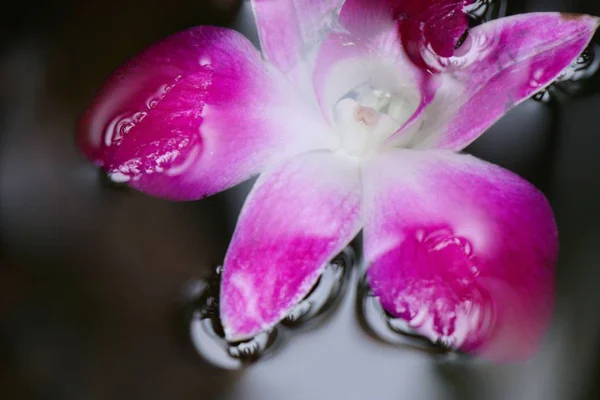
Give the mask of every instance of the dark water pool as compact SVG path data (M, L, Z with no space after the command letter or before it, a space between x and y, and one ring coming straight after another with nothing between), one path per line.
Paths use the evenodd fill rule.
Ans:
M13 3L5 15L0 64L0 330L0 399L246 399L250 400L379 399L600 399L600 310L600 159L600 77L584 80L578 96L558 96L545 103L530 100L510 113L467 150L516 172L543 189L553 204L561 235L561 252L558 267L558 300L553 325L537 357L522 365L499 365L442 358L411 348L390 346L373 339L360 327L355 314L356 273L337 312L317 327L284 331L273 351L249 369L229 371L213 367L196 354L180 311L182 289L191 281L207 275L222 260L237 212L248 185L193 203L169 203L126 190L100 185L97 172L73 149L73 128L77 117L110 70L141 49L169 33L198 24L232 25L252 36L250 21L236 16L241 6L235 1L133 1L126 4L109 0L81 2L68 1ZM584 12L600 15L600 2L593 0L508 0L507 13L540 10Z

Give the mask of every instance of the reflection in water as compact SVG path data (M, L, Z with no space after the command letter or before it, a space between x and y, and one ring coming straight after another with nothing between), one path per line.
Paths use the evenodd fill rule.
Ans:
M98 175L98 180L101 187L119 192L127 192L131 190L129 186L124 182L118 182L114 180L102 169L98 167L97 171Z
M399 345L429 352L435 354L451 356L459 353L442 340L433 341L425 336L418 333L415 329L411 328L408 322L400 318L393 317L384 310L379 301L373 294L368 282L366 274L364 272L358 282L357 296L356 301L357 315L362 326L370 335L385 342L395 345Z
M326 268L312 289L307 295L286 317L281 324L287 327L299 327L309 321L322 316L326 316L328 312L337 306L346 289L349 276L356 262L355 251L350 247L346 247L343 252L336 256Z
M185 323L189 325L189 333L192 344L201 357L215 366L225 369L238 369L261 358L271 349L279 335L279 328L295 328L314 327L324 321L338 305L346 289L351 272L356 262L355 252L351 247L347 247L327 265L315 285L303 300L299 302L281 322L280 326L259 334L251 339L238 342L227 342L224 338L224 331L219 314L219 295L222 267L217 267L212 277L208 279L191 282L184 291L184 306L183 313Z
M507 4L506 0L475 0L463 10L470 18L471 26L502 17L506 15Z
M185 305L184 313L185 323L189 325L189 337L194 347L204 360L222 369L238 369L249 363L256 361L272 346L277 336L277 328L262 333L248 340L234 343L230 343L224 340L224 333L219 316L219 287L222 268L218 267L211 279L195 281L189 284L186 291L184 301L191 302Z
M356 284L356 273L353 273L348 288L341 305L328 320L326 325L303 333L286 342L284 351L278 352L275 357L267 357L244 372L227 398L231 400L254 400L277 399L293 400L332 399L421 399L425 400L450 399L444 383L440 378L430 355L424 352L383 343L368 336L358 323L355 312Z
M545 102L549 102L553 100L562 101L568 100L569 98L590 92L590 87L592 83L592 79L598 71L600 67L600 44L592 42L580 56L566 69L561 74L551 85L536 94L533 98L538 101Z

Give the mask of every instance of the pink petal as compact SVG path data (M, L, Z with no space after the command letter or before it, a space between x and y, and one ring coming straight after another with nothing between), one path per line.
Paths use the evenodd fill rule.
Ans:
M470 32L470 49L462 56L443 59L435 57L429 61L438 62L438 68L443 69L441 84L433 101L425 112L425 123L420 133L426 139L420 147L440 147L458 150L464 148L507 112L548 85L567 67L573 62L589 43L598 25L598 18L584 15L568 15L556 13L532 13L503 18L473 28Z
M345 158L326 151L308 153L297 157L261 175L245 203L225 260L221 290L220 306L221 316L227 339L231 341L248 338L275 325L308 293L329 261L346 246L361 228L360 211L360 185L357 165Z
M314 60L314 53L321 43L336 25L337 21L337 12L344 0L251 0L258 30L262 51L268 61L275 65L295 83L299 86L310 88L310 75L311 65Z
M463 9L474 1L472 0L385 0L381 1L363 0L346 0L340 14L340 23L352 32L364 36L369 36L375 34L389 25L394 25L400 34L404 50L416 65L425 68L421 55L421 49L428 47L438 55L442 57L451 57L468 27L468 18Z
M278 71L267 68L250 42L234 30L212 27L197 27L171 36L152 46L129 61L110 76L80 121L78 132L78 146L92 160L107 171L114 180L126 181L132 186L152 195L173 199L196 199L223 190L244 180L257 173L270 163L310 149L326 147L328 127L318 113L303 103Z
M396 317L406 320L416 331L434 341L439 340L463 351L475 353L485 358L497 361L512 361L525 359L534 353L543 337L550 320L554 294L554 266L557 254L557 232L551 208L542 193L515 174L467 155L456 154L446 150L417 151L411 150L396 150L380 155L365 166L363 177L365 195L364 204L364 243L369 283L385 310Z

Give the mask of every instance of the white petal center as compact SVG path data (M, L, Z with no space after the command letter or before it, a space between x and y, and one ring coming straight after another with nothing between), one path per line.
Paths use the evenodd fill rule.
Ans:
M388 82L388 88L374 87L369 76L365 82L352 89L336 102L333 108L333 115L337 131L340 136L342 149L350 155L360 157L370 153L382 146L385 141L403 126L406 121L412 116L419 103L419 97L414 90L400 91L403 85L397 85L397 81Z

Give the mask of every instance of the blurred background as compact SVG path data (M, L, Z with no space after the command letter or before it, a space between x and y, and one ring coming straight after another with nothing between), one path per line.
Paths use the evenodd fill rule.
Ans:
M201 278L222 261L247 184L198 202L171 203L107 184L74 148L74 125L81 112L111 70L142 49L165 36L188 27L205 24L235 27L256 41L248 5L237 0L104 1L15 1L3 7L0 44L0 399L275 399L279 400L352 399L600 399L600 208L597 203L600 196L600 85L597 74L582 82L578 95L550 97L549 102L528 101L510 113L467 150L473 154L506 167L534 183L547 194L555 210L562 242L558 271L558 301L553 325L538 355L526 364L494 365L478 362L446 363L419 351L387 346L372 339L359 328L354 312L353 289L332 318L317 329L299 332L279 350L251 368L241 371L224 371L204 362L187 340L185 323L178 314L182 290L191 280ZM546 10L600 14L598 0L507 0L507 14Z

